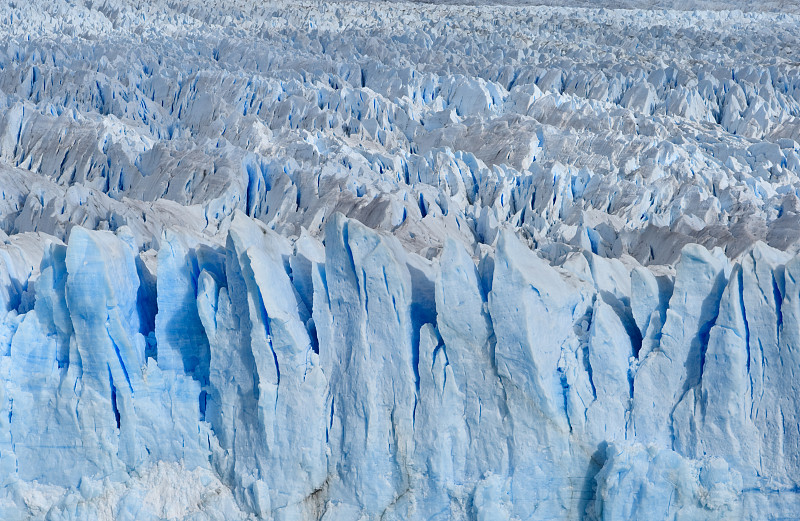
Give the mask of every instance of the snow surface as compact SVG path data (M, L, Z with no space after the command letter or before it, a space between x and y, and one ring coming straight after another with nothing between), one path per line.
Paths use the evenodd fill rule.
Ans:
M744 10L678 11L659 7L729 7L731 3L656 2L650 10L505 5L455 6L401 3L202 1L163 2L34 0L0 4L0 520L434 519L525 520L794 519L800 505L800 225L800 30L796 6L736 4Z

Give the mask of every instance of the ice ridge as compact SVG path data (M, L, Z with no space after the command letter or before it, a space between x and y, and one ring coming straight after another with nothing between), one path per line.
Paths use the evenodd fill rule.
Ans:
M800 506L800 391L794 373L800 362L800 81L796 13L693 11L396 3L152 1L11 2L0 7L0 441L0 518L62 520L407 519L522 520L792 519Z

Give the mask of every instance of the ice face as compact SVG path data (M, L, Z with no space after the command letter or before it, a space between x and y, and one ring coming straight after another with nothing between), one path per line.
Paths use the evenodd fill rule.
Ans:
M787 519L800 508L800 408L797 379L800 314L800 87L797 7L764 2L760 12L673 10L731 7L731 2L660 0L649 10L619 10L632 4L573 1L576 7L478 6L389 3L127 2L36 2L0 5L0 466L0 518L61 520L552 519Z

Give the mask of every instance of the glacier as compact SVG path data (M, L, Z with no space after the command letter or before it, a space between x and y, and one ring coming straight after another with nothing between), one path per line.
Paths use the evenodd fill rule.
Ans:
M0 4L0 517L4 520L547 520L788 520L800 509L800 264L800 9L779 0L753 5L726 0L635 2L537 2L556 5L303 1L29 0Z

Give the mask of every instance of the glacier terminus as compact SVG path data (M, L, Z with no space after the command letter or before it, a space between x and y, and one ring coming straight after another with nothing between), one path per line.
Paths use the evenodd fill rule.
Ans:
M720 0L461 2L230 0L17 0L0 3L0 519L7 521L235 521L522 520L800 520L800 8L795 2Z

